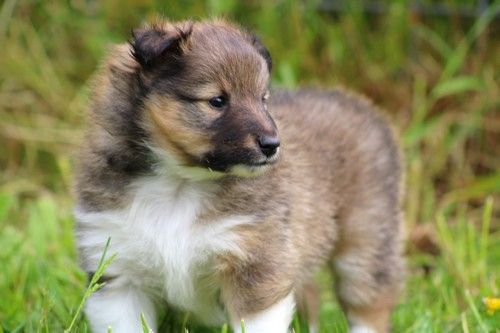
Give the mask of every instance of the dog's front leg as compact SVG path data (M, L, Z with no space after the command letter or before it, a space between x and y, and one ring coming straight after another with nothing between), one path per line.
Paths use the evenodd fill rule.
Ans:
M294 312L295 302L293 294L292 293L279 300L268 308L256 313L249 313L246 315L242 315L240 320L239 316L236 318L232 318L234 332L238 333L242 333L242 319L245 330L245 333L288 333L291 320Z
M111 282L90 296L85 307L85 313L90 324L92 333L107 333L110 326L113 333L136 333L143 332L141 322L141 314L143 314L148 325L155 333L157 331L156 322L157 318L155 305L149 296L136 287L131 285L115 285Z
M234 332L238 333L242 333L242 319L244 323L245 333L288 333L290 324L295 308L295 300L291 282L284 276L277 276L261 267L252 267L248 270L244 270L235 275L233 275L223 288L223 300L228 311Z

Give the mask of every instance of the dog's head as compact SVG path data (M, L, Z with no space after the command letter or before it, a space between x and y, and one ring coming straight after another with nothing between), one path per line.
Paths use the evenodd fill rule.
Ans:
M255 36L222 21L207 22L157 23L134 31L131 43L133 57L137 63L141 83L147 92L143 97L144 123L155 147L158 147L183 168L194 170L204 169L215 174L255 175L261 173L278 158L280 142L276 126L267 109L268 88L271 68L271 59L268 51Z

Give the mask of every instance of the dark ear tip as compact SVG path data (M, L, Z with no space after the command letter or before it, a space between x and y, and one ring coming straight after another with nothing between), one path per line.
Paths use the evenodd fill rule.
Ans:
M269 51L264 45L261 40L259 36L255 34L251 34L252 42L252 43L260 55L263 57L267 64L269 72L273 71L272 70L272 59L271 55Z
M131 38L133 43L135 43L139 42L143 39L147 38L147 36L152 34L154 33L159 34L160 32L153 26L144 26L139 28L131 29L130 32Z
M148 60L146 52L144 45L144 40L143 40L145 32L143 28L139 28L131 30L131 34L132 38L128 41L131 47L131 53L134 58L137 62L143 66L147 65Z
M182 51L180 47L180 42L187 39L190 35L192 31L192 25L187 29L183 29L176 27L173 32L166 30L159 25L154 24L143 28L135 29L131 31L132 38L130 42L132 50L132 55L140 65L146 68L149 67L167 53L180 54Z

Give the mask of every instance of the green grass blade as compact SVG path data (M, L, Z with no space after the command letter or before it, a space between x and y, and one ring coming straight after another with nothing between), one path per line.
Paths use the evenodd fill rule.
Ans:
M484 82L480 78L472 76L460 76L441 81L433 88L431 95L434 100L444 97L458 94L470 91L479 91L484 88Z
M474 305L474 300L473 300L469 290L467 290L469 289L465 290L465 297L468 304L473 314L473 315L481 329L482 332L487 333L488 333L488 329L484 323L475 304Z
M151 333L153 332L151 328L149 326L147 322L143 313L141 313L141 324L143 333ZM186 331L187 333L187 330Z
M111 240L112 239L108 238L106 243L96 271L92 277L90 282L74 315L69 326L64 332L67 333L71 333L77 321L80 316L87 298L91 296L94 292L100 289L104 284L104 283L99 284L98 282L104 273L106 269L111 263L115 257L114 253L110 258L106 259L107 251Z
M245 323L243 318L241 321L241 333L245 333Z

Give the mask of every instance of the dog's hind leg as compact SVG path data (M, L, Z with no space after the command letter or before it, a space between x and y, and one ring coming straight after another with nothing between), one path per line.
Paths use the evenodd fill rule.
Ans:
M401 254L401 217L397 209L390 210L383 210L383 204L366 209L359 209L347 216L341 222L340 235L340 242L333 259L333 266L336 277L336 288L338 297L349 321L352 333L384 333L390 330L389 319L391 311L397 300L404 277L404 261Z

